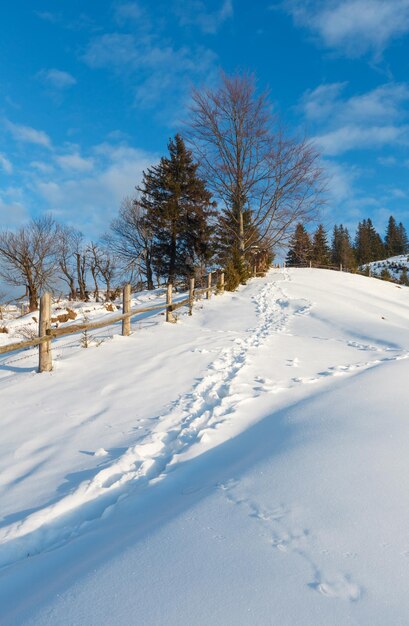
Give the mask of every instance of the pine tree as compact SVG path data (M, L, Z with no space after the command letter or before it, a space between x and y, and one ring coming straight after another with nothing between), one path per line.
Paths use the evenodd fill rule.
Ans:
M320 224L317 228L313 236L311 256L311 260L314 264L319 265L326 266L330 265L331 252L328 244L327 235L324 229L323 225Z
M206 189L204 181L197 174L198 164L193 162L192 153L187 149L181 136L177 135L168 143L169 157L162 157L158 165L152 166L144 172L142 185L136 189L141 194L139 202L145 213L145 222L153 237L153 265L158 274L166 277L169 283L173 283L177 276L192 276L197 263L205 263L211 255L211 238L210 219L213 213L212 208L211 195Z
M304 265L308 263L311 257L311 250L312 246L310 237L304 226L300 223L297 225L294 233L290 239L289 244L289 248L286 259L286 265L293 266Z
M341 266L345 269L356 269L356 259L348 229L341 224L340 226L334 226L332 242L331 259L333 264L337 266Z

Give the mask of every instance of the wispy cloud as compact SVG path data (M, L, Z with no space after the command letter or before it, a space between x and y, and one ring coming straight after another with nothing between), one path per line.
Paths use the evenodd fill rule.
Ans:
M116 20L119 24L122 24L129 20L141 22L139 21L146 16L145 12L137 2L125 2L119 4L115 6L114 12L114 16Z
M8 174L11 174L13 170L13 167L11 162L5 155L0 153L0 169L1 169Z
M60 166L66 166L52 172L40 171L32 175L30 186L32 191L40 198L43 206L61 219L82 230L89 236L96 237L104 232L115 215L124 197L135 194L135 186L141 182L143 170L157 160L157 156L123 143L119 145L107 142L91 148L86 158L75 154L55 158Z
M82 157L79 153L72 153L55 157L59 166L64 170L69 171L84 172L88 172L92 170L94 166L93 160L90 158L86 158Z
M409 141L409 128L407 122L407 104L409 100L409 86L401 83L387 83L365 93L346 96L347 83L324 84L313 90L306 92L302 98L300 108L309 124L313 124L316 129L316 142L323 152L328 155L336 155L354 149L373 148L391 144L403 144Z
M177 0L175 4L175 11L182 26L191 25L199 26L203 33L210 34L215 34L227 20L232 18L234 13L233 4L233 0L218 0L216 6L213 10L209 9L209 2L206 3L202 0Z
M315 35L325 47L341 51L352 57L360 56L369 52L377 56L381 54L391 41L401 36L409 31L409 0L284 0L283 6L293 17L295 24L306 28Z
M392 145L398 143L403 143L409 141L409 126L400 127L392 126L373 126L366 128L352 125L342 127L315 137L315 142L325 155L335 156L346 152L353 149L378 148L385 145Z
M139 37L132 34L115 32L96 37L89 44L82 58L89 67L96 69L107 68L125 77L131 77L137 85L134 89L135 102L139 105L145 107L151 107L163 102L163 94L166 93L166 101L169 106L177 107L190 87L190 81L203 79L213 72L216 62L216 56L211 50L198 46L192 48L187 46L175 47L170 41L161 41L150 35Z
M51 148L51 141L48 135L43 131L35 129L31 127L14 123L6 119L4 123L6 128L11 134L15 140L19 142L35 144L41 146L48 148Z
M76 84L77 82L76 80L70 73L56 69L50 69L46 70L44 69L37 73L37 78L47 86L59 91L64 90Z

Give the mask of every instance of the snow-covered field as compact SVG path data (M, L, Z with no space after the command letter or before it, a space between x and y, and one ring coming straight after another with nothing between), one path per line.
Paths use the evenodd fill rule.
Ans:
M1 426L0 455L0 624L95 625L107 624L182 625L403 625L408 623L409 537L409 387L409 288L360 276L313 269L275 270L235 292L199 304L192 318L182 313L177 325L167 325L160 314L134 321L132 337L115 336L90 349L56 347L55 371L36 375L36 353L24 353L24 360L11 363L13 355L0 357Z

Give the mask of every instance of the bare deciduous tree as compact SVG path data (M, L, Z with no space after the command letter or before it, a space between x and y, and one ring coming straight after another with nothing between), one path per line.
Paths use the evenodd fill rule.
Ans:
M89 267L94 283L94 297L97 303L99 301L99 286L98 279L100 272L99 266L100 262L100 252L98 244L91 242L88 246L87 250L89 255Z
M109 246L125 263L125 270L135 272L140 274L146 279L147 289L154 289L152 261L153 239L151 232L144 219L144 212L137 199L125 198L119 211L119 215L111 224L111 233L104 238Z
M77 259L76 254L80 247L83 237L81 232L65 225L59 227L58 238L59 249L58 258L58 265L61 272L61 279L68 284L69 290L69 300L75 300L77 296L76 282L77 266Z
M57 266L56 255L58 243L58 228L54 220L49 215L41 218L31 220L27 225L21 227L17 232L6 231L0 232L0 275L9 285L25 286L29 297L29 310L33 311L37 309L40 290L51 287Z
M256 245L272 246L283 242L288 236L292 226L300 220L305 221L315 215L323 200L323 180L318 153L307 140L298 141L285 135L276 116L272 115L266 94L257 95L253 76L244 74L230 77L222 75L220 86L215 89L197 90L193 92L192 114L187 130L187 137L201 166L202 174L215 197L223 203L223 226L235 241L243 263L247 251Z

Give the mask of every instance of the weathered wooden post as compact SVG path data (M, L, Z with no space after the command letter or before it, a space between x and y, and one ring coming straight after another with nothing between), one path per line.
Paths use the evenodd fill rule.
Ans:
M343 270L343 267L341 262L340 267L340 272L344 271Z
M194 302L194 300L195 278L190 278L189 283L189 315L191 316L192 314Z
M167 286L167 300L166 317L166 321L171 323L175 323L176 321L172 311L172 294L173 286L170 282Z
M47 331L51 326L51 294L47 292L41 296L40 301L39 324L39 337L43 337L47 335ZM51 371L52 367L51 338L43 343L39 344L39 372Z
M130 313L131 307L131 284L126 284L123 288L123 297L122 310L123 314ZM130 316L129 316L122 320L122 336L129 336L131 332L131 320Z
M209 272L208 275L208 282L206 295L206 299L210 299L211 297L212 279L212 272Z
M225 276L224 272L221 272L220 277L220 293L223 294L224 294L225 286Z
M310 259L309 264L310 270L312 267L312 262Z

